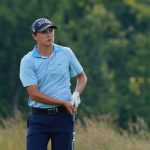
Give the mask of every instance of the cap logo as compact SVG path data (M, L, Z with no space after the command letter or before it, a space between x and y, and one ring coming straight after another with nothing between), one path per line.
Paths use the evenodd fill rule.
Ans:
M38 23L38 26L40 26L45 23L50 23L50 21L46 19L42 19L44 20L40 20L36 23Z

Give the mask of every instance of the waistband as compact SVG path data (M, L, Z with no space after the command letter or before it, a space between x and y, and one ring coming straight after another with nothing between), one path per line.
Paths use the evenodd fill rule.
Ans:
M51 108L48 109L40 108L33 107L31 108L33 113L40 113L49 115L54 114L61 113L59 112L68 111L64 108L66 107L60 106L59 107Z

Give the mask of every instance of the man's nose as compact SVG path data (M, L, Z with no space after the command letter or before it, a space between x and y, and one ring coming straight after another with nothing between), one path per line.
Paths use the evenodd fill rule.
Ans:
M51 31L47 31L47 36L51 36L52 34L52 32Z

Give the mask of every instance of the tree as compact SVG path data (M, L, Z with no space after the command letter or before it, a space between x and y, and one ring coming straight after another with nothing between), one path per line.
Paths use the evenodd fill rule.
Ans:
M0 6L0 15L1 19L0 26L0 32L5 33L1 39L0 37L0 45L1 49L0 54L0 78L1 82L0 91L0 99L1 97L0 106L1 115L6 116L12 114L15 116L16 108L26 112L27 104L26 105L27 95L22 87L19 77L19 64L22 56L32 49L34 43L31 37L31 32L30 25L36 18L45 17L53 21L59 28L56 32L56 43L68 46L72 49L79 59L88 77L88 84L86 90L81 96L82 102L80 112L80 116L93 114L96 115L109 113L121 120L120 126L126 127L128 121L136 116L140 116L147 120L150 124L149 116L150 112L148 107L149 105L149 91L150 87L149 66L149 41L150 37L149 30L150 25L149 6L149 1L145 0L141 1L137 0L111 0L86 0L62 0L58 2L54 0L45 1L31 0L27 0L26 2L17 0L7 0L6 3L2 2ZM123 116L124 112L126 112L127 116ZM122 119L126 122L122 125Z

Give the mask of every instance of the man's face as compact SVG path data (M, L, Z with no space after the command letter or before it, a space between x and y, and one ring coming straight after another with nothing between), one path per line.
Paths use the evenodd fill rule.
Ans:
M40 32L38 32L35 34L33 34L33 37L37 42L40 46L51 46L54 42L54 29L50 27L45 30Z

